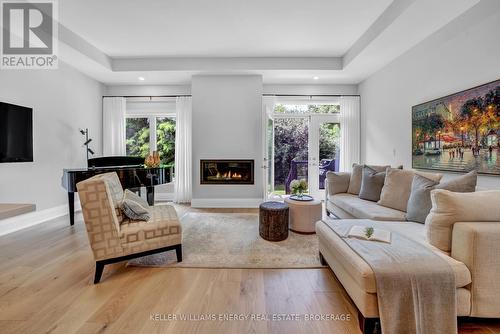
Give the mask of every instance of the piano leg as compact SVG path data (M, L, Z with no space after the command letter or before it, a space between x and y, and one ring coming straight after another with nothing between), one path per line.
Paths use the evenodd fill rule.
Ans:
M68 192L68 197L69 211L70 225L73 226L74 224L74 192Z
M152 186L147 186L146 189L147 201L150 206L153 206L154 204L154 187Z

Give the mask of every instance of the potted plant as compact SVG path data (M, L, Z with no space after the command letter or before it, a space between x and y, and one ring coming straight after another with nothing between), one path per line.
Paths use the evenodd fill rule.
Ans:
M304 179L296 180L296 179L291 181L290 186L292 193L300 198L302 198L305 191L306 193L308 186L308 185L306 180Z

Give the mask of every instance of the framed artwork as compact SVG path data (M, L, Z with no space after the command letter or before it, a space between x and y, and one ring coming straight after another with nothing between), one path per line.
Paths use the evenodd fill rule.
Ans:
M482 174L500 175L500 83L499 80L423 103L412 107L412 168L459 172L466 172L474 170Z

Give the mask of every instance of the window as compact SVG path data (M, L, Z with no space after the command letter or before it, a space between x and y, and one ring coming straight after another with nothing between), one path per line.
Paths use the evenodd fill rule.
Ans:
M132 103L127 104L126 127L126 154L132 156L140 156L144 158L154 151L158 151L160 155L162 165L173 166L175 159L175 133L176 129L175 112L175 103Z

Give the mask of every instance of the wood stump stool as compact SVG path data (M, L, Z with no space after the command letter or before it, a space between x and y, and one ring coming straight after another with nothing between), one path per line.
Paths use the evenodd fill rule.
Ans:
M269 241L280 241L285 240L288 236L289 212L289 208L286 203L278 202L264 202L259 207L259 233L262 238Z

